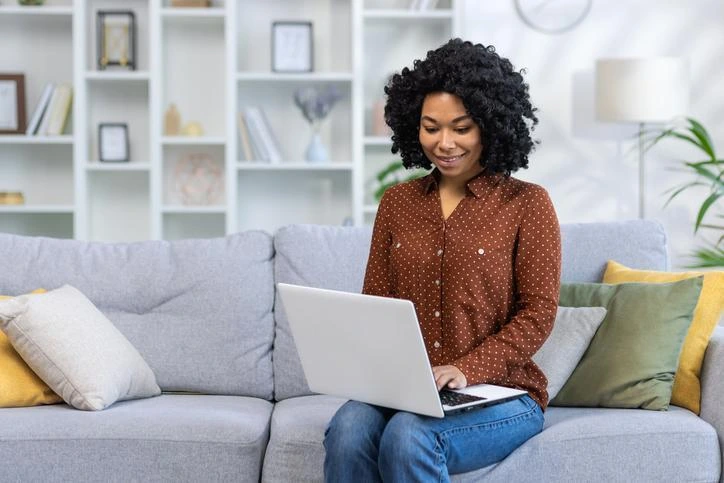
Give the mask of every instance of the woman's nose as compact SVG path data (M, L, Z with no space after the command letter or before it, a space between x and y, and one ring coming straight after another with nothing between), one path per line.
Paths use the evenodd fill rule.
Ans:
M440 147L444 149L451 149L455 147L455 143L453 135L449 131L445 130L441 130Z

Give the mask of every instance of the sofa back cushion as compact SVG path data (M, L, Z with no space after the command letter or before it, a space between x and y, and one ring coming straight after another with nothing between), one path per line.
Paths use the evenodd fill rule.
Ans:
M101 310L141 354L153 371L162 390L211 394L245 395L271 399L273 390L271 352L273 341L273 248L269 234L258 231L235 234L224 238L188 240L170 242L156 241L132 243L98 243L0 234L0 294L21 294L38 287L52 289L68 284L75 286Z
M371 228L358 228L306 225L292 225L279 230L274 237L275 254L274 281L352 292L361 292L371 236ZM623 222L575 224L562 225L562 280L568 282L600 282L609 258L639 269L664 270L669 266L666 245L666 236L662 226L654 221L636 220ZM277 295L275 305L274 384L276 400L312 394L307 386L285 313Z

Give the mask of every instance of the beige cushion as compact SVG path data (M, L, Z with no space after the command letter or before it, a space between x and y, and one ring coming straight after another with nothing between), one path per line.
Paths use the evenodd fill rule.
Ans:
M113 324L79 291L71 286L67 285L44 294L29 294L0 302L0 328L5 332L15 349L39 377L68 404L78 409L91 410L101 410L120 400L148 397L160 394L155 375L138 352Z
M575 369L589 345L593 337L606 315L606 309L602 307L558 307L557 313L553 329L548 338L532 359L536 363L546 376L548 380L547 388L549 397L551 401L558 393Z

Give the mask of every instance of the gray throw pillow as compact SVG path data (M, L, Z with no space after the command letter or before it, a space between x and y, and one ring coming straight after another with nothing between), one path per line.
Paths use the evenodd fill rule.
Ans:
M102 410L117 401L158 395L161 392L154 374L138 352L113 324L82 293L72 286L66 285L58 289L42 294L23 295L0 303L0 327L7 335L14 348L39 377L68 404L76 408L86 410Z
M587 349L594 335L604 319L607 311L602 307L558 307L557 313L553 329L545 343L532 358L548 379L548 389L549 401L555 397L573 372Z

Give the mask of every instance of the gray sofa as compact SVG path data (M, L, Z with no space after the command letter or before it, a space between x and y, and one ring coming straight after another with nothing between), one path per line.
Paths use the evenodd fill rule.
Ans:
M87 295L129 339L153 369L164 394L150 399L120 402L101 412L83 412L64 405L0 409L0 481L318 481L322 480L323 431L343 399L309 394L284 314L274 290L274 282L287 282L351 291L360 291L370 238L370 229L300 225L282 228L273 237L263 232L245 232L218 239L106 244L0 234L0 293L13 294L70 283ZM623 409L550 407L545 414L545 429L502 462L471 473L454 476L453 481L720 481L724 428L724 328L718 328L709 346L703 371L702 417L676 406L665 412ZM668 268L665 233L659 224L648 221L563 225L563 281L600 281L606 260L613 259L632 267L663 270Z

